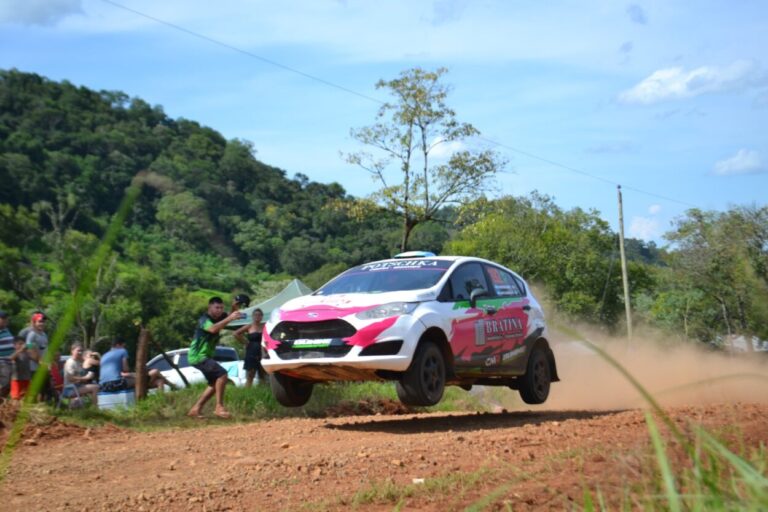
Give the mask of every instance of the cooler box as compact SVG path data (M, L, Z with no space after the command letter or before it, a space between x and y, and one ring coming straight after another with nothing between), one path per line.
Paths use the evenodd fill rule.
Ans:
M112 409L118 407L132 407L135 403L135 393L133 389L128 390L124 390L112 392L98 392L98 409Z

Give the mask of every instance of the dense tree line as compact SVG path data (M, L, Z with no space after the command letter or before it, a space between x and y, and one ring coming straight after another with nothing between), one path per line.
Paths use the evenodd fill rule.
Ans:
M188 343L192 322L211 293L249 292L255 299L271 297L290 277L301 277L314 288L352 264L392 256L403 244L403 213L351 197L339 183L321 184L299 174L289 179L285 171L259 161L252 143L227 139L212 129L186 119L170 119L161 108L116 91L96 91L14 70L0 72L0 251L0 308L12 313L17 331L31 310L44 309L55 320L77 288L90 257L132 180L140 173L143 189L113 250L97 274L92 296L78 308L77 329L68 335L92 345L118 333L132 340L141 325L149 326L158 341L170 348ZM623 309L617 236L595 211L560 209L550 197L535 193L527 197L480 198L462 206L446 206L411 225L407 246L447 254L473 254L504 263L544 288L551 301L565 314L615 329L621 328ZM768 207L738 207L724 213L690 210L667 236L670 245L663 249L640 240L626 241L635 318L680 336L709 342L723 334L768 335Z
M352 219L345 205L352 200L341 185L316 183L300 173L289 179L284 171L260 162L250 142L225 139L219 132L190 120L169 118L160 107L115 91L96 91L14 70L0 72L0 214L2 219L0 250L2 307L16 314L44 308L55 319L63 297L73 294L89 257L134 177L143 171L143 189L111 258L99 274L93 300L84 305L78 317L79 332L73 333L90 344L117 331L133 332L140 323L151 324L165 343L178 346L188 335L190 320L206 294L244 290L258 297L272 288L263 281L305 276L316 287L342 267L391 255L397 250L399 234L398 219L382 211ZM424 238L440 245L448 235L438 224L423 228Z

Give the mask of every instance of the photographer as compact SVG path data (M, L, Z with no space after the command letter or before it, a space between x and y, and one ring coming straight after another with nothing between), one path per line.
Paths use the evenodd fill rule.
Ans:
M190 364L203 373L208 383L207 387L186 415L196 418L203 418L202 410L207 401L215 395L216 403L214 414L221 418L231 418L230 413L224 408L224 398L225 390L228 379L226 370L213 358L220 336L220 332L228 323L243 318L243 313L239 312L240 304L236 299L233 310L228 316L225 312L223 300L219 297L212 297L209 301L207 311L198 321L188 355L188 360Z

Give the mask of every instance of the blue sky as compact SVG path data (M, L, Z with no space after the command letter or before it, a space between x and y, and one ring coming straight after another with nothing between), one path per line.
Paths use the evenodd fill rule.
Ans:
M126 7L373 98L389 99L373 86L377 80L393 78L408 67L449 68L446 80L454 89L448 101L462 121L473 123L509 162L506 172L497 177L491 195L522 195L534 190L553 196L562 208L596 209L616 228L616 183L623 184L626 234L663 243L661 236L689 206L722 211L733 205L764 204L768 187L768 62L768 3L762 0L707 1L565 1L443 0L423 1L301 0L280 2L255 0L163 0L115 0ZM252 140L261 161L322 182L339 181L353 195L364 196L377 188L367 174L343 162L339 153L362 149L349 135L349 129L372 124L379 104L142 17L103 0L1 0L0 5L0 68L14 68L97 89L119 90L163 106L168 115L196 120L234 138ZM478 139L468 144L482 148L488 143Z

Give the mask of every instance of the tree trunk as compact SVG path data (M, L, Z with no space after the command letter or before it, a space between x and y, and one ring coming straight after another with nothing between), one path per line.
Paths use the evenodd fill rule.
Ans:
M405 252L407 250L407 246L409 239L411 233L417 223L412 219L405 217L404 221L403 230L403 236L401 246L401 252Z
M142 326L141 329L137 345L136 358L136 378L135 387L136 399L142 399L146 397L147 393L147 371L146 366L149 340L151 335L149 330Z

